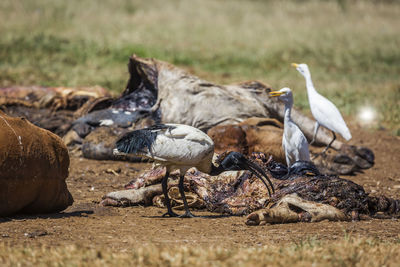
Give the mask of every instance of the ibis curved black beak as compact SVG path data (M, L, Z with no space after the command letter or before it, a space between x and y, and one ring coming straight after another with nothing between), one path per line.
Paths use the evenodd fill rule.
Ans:
M267 188L270 198L272 194L275 193L275 191L273 185L271 181L267 175L262 169L262 168L255 163L248 160L246 160L246 162L244 164L246 168L247 169L256 175L264 184ZM271 195L271 191L266 181L268 181L269 184L272 190L272 193Z

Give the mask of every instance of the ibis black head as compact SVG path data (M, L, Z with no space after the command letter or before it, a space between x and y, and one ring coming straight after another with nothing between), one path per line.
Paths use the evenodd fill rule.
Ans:
M220 157L220 166L225 170L242 170L244 165L242 164L245 163L247 159L246 158L244 155L238 152L229 152Z
M228 153L224 153L223 158L220 158L220 164L218 169L222 171L235 170L249 170L259 178L264 184L267 188L270 196L271 196L271 192L268 186L266 180L272 189L272 193L274 193L274 188L272 183L267 175L258 164L249 160L242 154L238 152L230 152Z

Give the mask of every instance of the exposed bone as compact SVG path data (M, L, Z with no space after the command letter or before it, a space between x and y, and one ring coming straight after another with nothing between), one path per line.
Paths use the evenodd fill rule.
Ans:
M169 187L168 193L169 199L170 197L172 207L179 210L183 210L184 206L183 201L180 194L179 189L177 185L176 185ZM205 208L205 204L203 200L196 194L192 192L188 191L190 192L185 193L187 201L189 207L192 208L200 209ZM153 205L162 208L166 208L164 195L158 195L153 198Z
M161 184L157 184L146 187L143 187L138 189L134 189L117 191L109 193L103 197L103 199L100 203L100 205L109 206L126 206L142 204L147 205L152 205L152 200L154 196L162 194L162 189Z
M158 207L165 207L164 201L164 197L162 194L162 189L160 184L149 185L149 186L132 189L117 191L109 193L103 197L103 199L100 204L106 206L129 206L141 204L148 205L152 204ZM168 189L168 194L171 200L171 205L177 209L183 209L184 207L183 202L180 195L178 187L176 183L171 183ZM196 208L204 208L205 206L204 201L196 194L192 192L188 192L186 195L189 207ZM185 188L188 188L188 183L186 180L185 184ZM158 172L157 174L151 171L151 172L158 176ZM157 172L162 168L158 168Z
M338 221L342 221L348 219L344 213L338 209L330 205L305 200L293 193L285 196L273 206L269 208L256 211L247 216L246 224L251 225L258 225L263 222L270 223L283 223L306 222L318 222L323 220Z

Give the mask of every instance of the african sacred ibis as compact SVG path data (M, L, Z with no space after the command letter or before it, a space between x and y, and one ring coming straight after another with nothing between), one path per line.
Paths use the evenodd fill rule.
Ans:
M230 152L221 160L219 166L215 166L212 162L214 151L214 144L212 140L208 135L196 128L187 125L175 124L158 124L148 128L132 131L127 133L116 142L115 154L124 153L133 154L146 157L167 168L166 174L162 181L162 187L165 198L168 211L163 216L168 215L174 217L178 215L172 211L170 200L167 193L167 184L169 173L175 169L180 169L179 190L183 200L186 213L178 217L195 217L189 210L184 191L183 183L185 174L190 167L195 167L200 171L213 175L217 175L228 170L248 170L255 174L266 186L271 196L271 192L262 176L266 179L274 192L273 185L263 170L255 163L247 160L245 156L237 152Z
M333 139L322 152L323 154L329 148L336 138L335 132L341 134L345 140L349 141L352 137L350 132L342 116L337 108L333 103L323 96L318 93L314 87L309 69L307 64L300 64L292 63L292 66L296 68L300 73L305 77L309 103L311 111L316 121L313 138L310 144L314 143L320 125L330 130L333 134Z
M277 91L273 91L268 94L273 97L278 97L279 100L283 102L285 106L284 121L284 131L282 139L282 145L285 152L286 162L289 168L294 162L299 161L310 161L310 157L308 143L306 138L298 126L294 122L291 118L291 111L293 104L293 97L292 92L289 88L285 87Z

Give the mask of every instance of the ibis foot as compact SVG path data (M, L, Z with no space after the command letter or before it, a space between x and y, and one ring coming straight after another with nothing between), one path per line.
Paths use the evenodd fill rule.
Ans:
M179 218L192 218L197 217L197 216L193 214L189 211L186 211L185 213L179 216Z
M166 216L173 217L181 217L179 215L172 211L169 211L165 213L161 216L164 217L168 217Z

